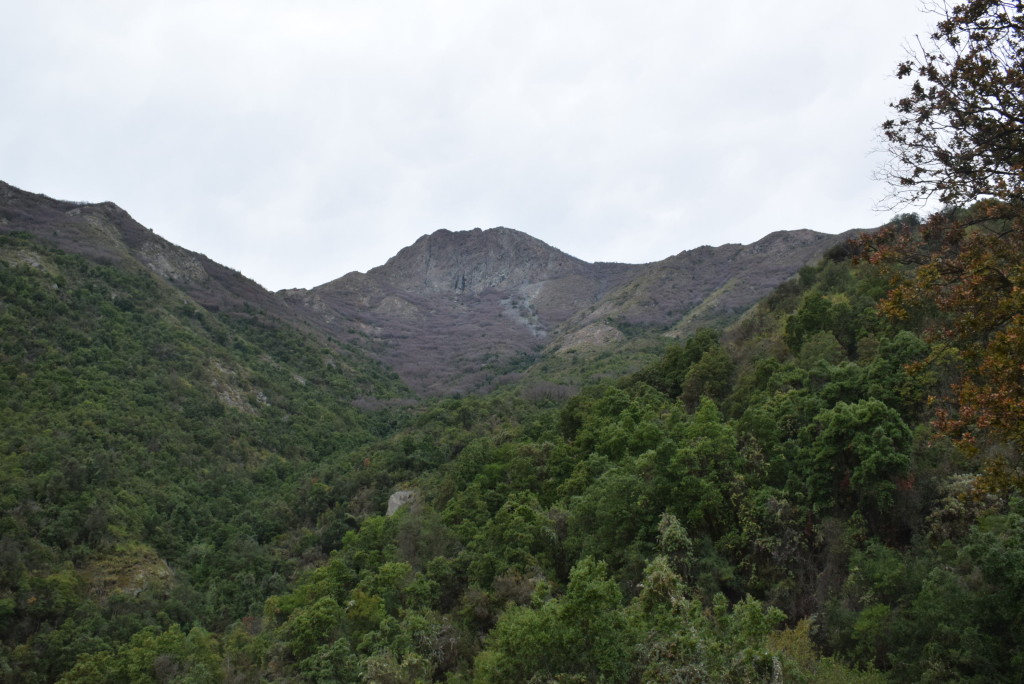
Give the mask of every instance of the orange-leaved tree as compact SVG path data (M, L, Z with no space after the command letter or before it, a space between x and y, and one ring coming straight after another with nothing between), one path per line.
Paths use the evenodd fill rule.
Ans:
M948 207L921 224L901 218L861 242L865 257L871 262L902 266L882 310L899 318L924 310L932 317L931 336L958 370L948 402L937 401L936 424L960 444L985 456L980 484L986 491L1020 491L1024 482L1024 272L1024 1L971 0L939 7L941 18L929 40L898 67L897 76L913 81L906 96L891 104L896 115L881 127L892 161L884 172L898 200L938 199Z

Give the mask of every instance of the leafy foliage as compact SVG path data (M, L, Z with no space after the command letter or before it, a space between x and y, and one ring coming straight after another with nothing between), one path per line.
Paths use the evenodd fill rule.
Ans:
M916 78L908 94L893 105L898 115L882 126L895 162L891 176L895 194L906 192L913 199L935 195L949 207L917 227L918 221L897 220L878 235L863 241L868 260L893 267L894 283L884 309L893 317L927 319L931 339L945 343L934 359L949 364L956 376L937 406L937 425L964 446L976 448L985 461L986 476L980 483L982 489L1003 492L1019 491L1024 478L1019 455L1024 444L1024 406L1021 335L1024 331L1024 303L1021 299L1024 249L1024 148L1021 125L1024 108L1024 17L1020 3L997 0L972 0L947 7L927 46L899 67L900 78ZM1009 452L994 446L998 442L1009 445Z
M31 249L54 268L4 267L4 316L19 336L5 347L4 524L0 548L4 668L19 680L217 681L258 679L404 681L734 681L876 677L849 668L880 668L909 679L933 676L998 677L1014 671L1019 645L1005 637L1019 618L1007 609L1021 593L1011 569L1023 543L1016 533L1017 515L997 501L964 505L954 494L962 475L949 447L928 446L925 401L941 377L907 369L936 352L936 345L871 313L883 283L872 266L826 261L752 313L746 338L702 331L634 375L589 387L572 399L523 398L510 391L366 414L350 405L367 388L382 398L399 394L387 375L351 351L332 351L254 314L220 317L183 303L147 276L105 269L14 237L4 252ZM398 487L417 491L413 501L391 516L381 515L387 495ZM796 620L814 620L814 631L778 631Z
M1024 194L1024 150L1021 146L1024 106L1024 17L1020 3L1013 0L970 0L943 7L942 17L930 37L932 42L898 66L897 77L915 79L906 95L891 105L897 114L881 127L894 162L888 174L895 193L917 199L934 195L944 204L963 205L988 196L1014 202Z

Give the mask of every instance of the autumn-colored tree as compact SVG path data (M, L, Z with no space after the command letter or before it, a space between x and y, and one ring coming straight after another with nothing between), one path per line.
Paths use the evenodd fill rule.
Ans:
M983 483L986 489L1019 489L1024 482L1024 465L1019 456L1024 447L1024 215L1005 202L985 199L968 210L936 214L916 230L895 224L865 240L869 260L877 263L910 265L910 269L894 268L894 286L882 306L883 312L895 318L907 318L923 312L932 322L928 334L938 350L930 359L936 365L951 364L956 374L948 396L932 398L936 411L936 426L968 450L986 452ZM996 441L1006 444L1008 449L991 448Z
M1019 0L970 0L950 6L940 3L941 18L927 43L898 66L897 77L915 79L908 94L891 105L897 115L881 126L893 163L885 172L897 195L910 200L934 198L946 204L962 205L987 196L1017 202L1024 194L1024 7Z
M893 160L885 173L898 200L938 199L949 207L919 225L901 218L862 242L868 261L900 266L883 310L900 319L922 311L937 322L929 332L958 370L949 402L937 401L937 424L962 445L974 448L990 437L1010 448L993 450L986 445L984 488L1005 491L1020 488L1024 481L1024 465L1019 456L1024 447L1024 83L1024 4L1015 0L971 0L941 7L941 18L926 45L899 66L897 76L914 79L908 94L891 105L897 114L881 127Z

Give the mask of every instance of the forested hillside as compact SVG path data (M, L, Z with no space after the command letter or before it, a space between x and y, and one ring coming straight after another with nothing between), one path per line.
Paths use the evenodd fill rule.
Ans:
M1021 652L1019 558L1024 540L1020 505L977 491L971 464L926 424L926 397L941 384L940 369L906 370L935 351L913 328L897 327L876 315L874 305L887 283L871 268L829 261L783 288L725 338L703 331L639 374L589 388L562 406L523 402L510 395L444 402L397 436L367 450L369 462L421 496L394 516L364 519L326 564L303 577L227 638L242 654L223 653L239 676L380 681L769 681L883 681L885 670L893 681L967 678L1013 681ZM106 669L130 650L82 662Z
M1024 511L1007 492L979 487L978 464L929 426L928 396L941 394L955 370L922 334L934 319L922 315L897 324L875 310L890 283L872 264L853 265L841 250L785 285L724 335L704 329L637 374L587 387L572 400L524 399L515 386L487 396L360 412L351 402L371 386L378 397L401 397L403 390L372 364L330 354L287 328L262 325L258 317L218 317L197 309L147 275L98 266L18 237L3 239L3 584L3 669L9 681L430 681L680 681L828 680L1013 679L1019 665ZM388 518L383 503L396 488L416 491L413 501Z
M104 266L44 246L26 236L0 236L0 443L3 513L0 517L0 622L5 645L0 669L10 681L51 680L71 666L80 650L125 639L147 624L198 623L220 630L284 585L292 572L326 552L314 535L340 536L348 523L320 509L318 472L394 428L390 410L363 411L354 406L406 395L394 375L353 351L334 350L255 311L228 315L213 314L142 269Z

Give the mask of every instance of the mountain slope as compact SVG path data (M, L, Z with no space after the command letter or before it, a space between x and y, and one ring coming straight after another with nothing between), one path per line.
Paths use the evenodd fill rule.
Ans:
M259 606L301 560L302 549L322 533L336 545L346 527L345 515L318 507L324 472L356 472L347 459L357 447L380 438L395 426L392 411L363 411L360 406L406 393L395 376L356 351L326 347L316 336L262 316L212 312L130 259L104 265L20 234L0 235L0 633L0 670L3 681L52 681L73 663L75 649L96 647L148 625L166 623L162 610L186 624L225 625ZM45 640L33 636L63 624ZM67 645L79 637L90 645ZM18 674L40 672L38 680Z
M203 307L213 311L257 308L282 318L293 318L294 314L276 298L252 280L199 254L172 244L136 221L124 210L110 202L92 204L63 201L21 190L0 181L0 233L25 232L64 251L81 255L100 263L124 266L140 264L187 294Z
M520 355L540 353L549 336L577 311L595 305L606 292L624 282L641 267L622 264L592 265L563 253L519 231L499 228L454 233L445 230L423 237L384 264L364 274L355 272L309 291L293 290L283 293L288 300L320 315L319 324L335 335L343 335L351 320L359 321L359 330L380 342L382 358L411 386L428 394L477 389L495 376L495 368Z
M754 244L697 248L651 264L586 263L521 232L506 228L457 232L442 230L421 238L384 264L365 273L353 273L311 290L290 290L282 293L287 300L318 318L316 323L338 338L357 331L380 343L380 356L412 387L429 394L477 390L490 385L520 359L540 358L557 352L605 350L638 333L684 337L703 325L728 325L772 289L849 235L828 235L806 230L774 233Z
M717 247L702 246L648 265L626 285L612 292L591 312L587 312L578 324L584 325L607 319L629 325L671 330L674 337L685 337L701 326L723 326L729 324L782 282L791 277L803 266L815 262L830 247L850 237L854 231L833 236L808 230L776 231L751 245L728 244Z
M105 264L145 268L209 311L299 326L362 358L370 356L388 365L414 390L427 395L482 391L538 360L567 353L609 352L628 338L642 337L657 349L667 337L684 338L701 326L723 326L733 321L763 296L848 235L828 235L806 230L774 233L751 245L727 245L689 250L651 264L586 263L515 229L500 228L454 232L443 229L422 237L384 264L365 273L351 273L318 287L270 293L248 278L205 257L167 242L112 203L84 204L56 200L0 184L0 232L26 232L54 246ZM637 357L625 365L635 367L650 359Z

